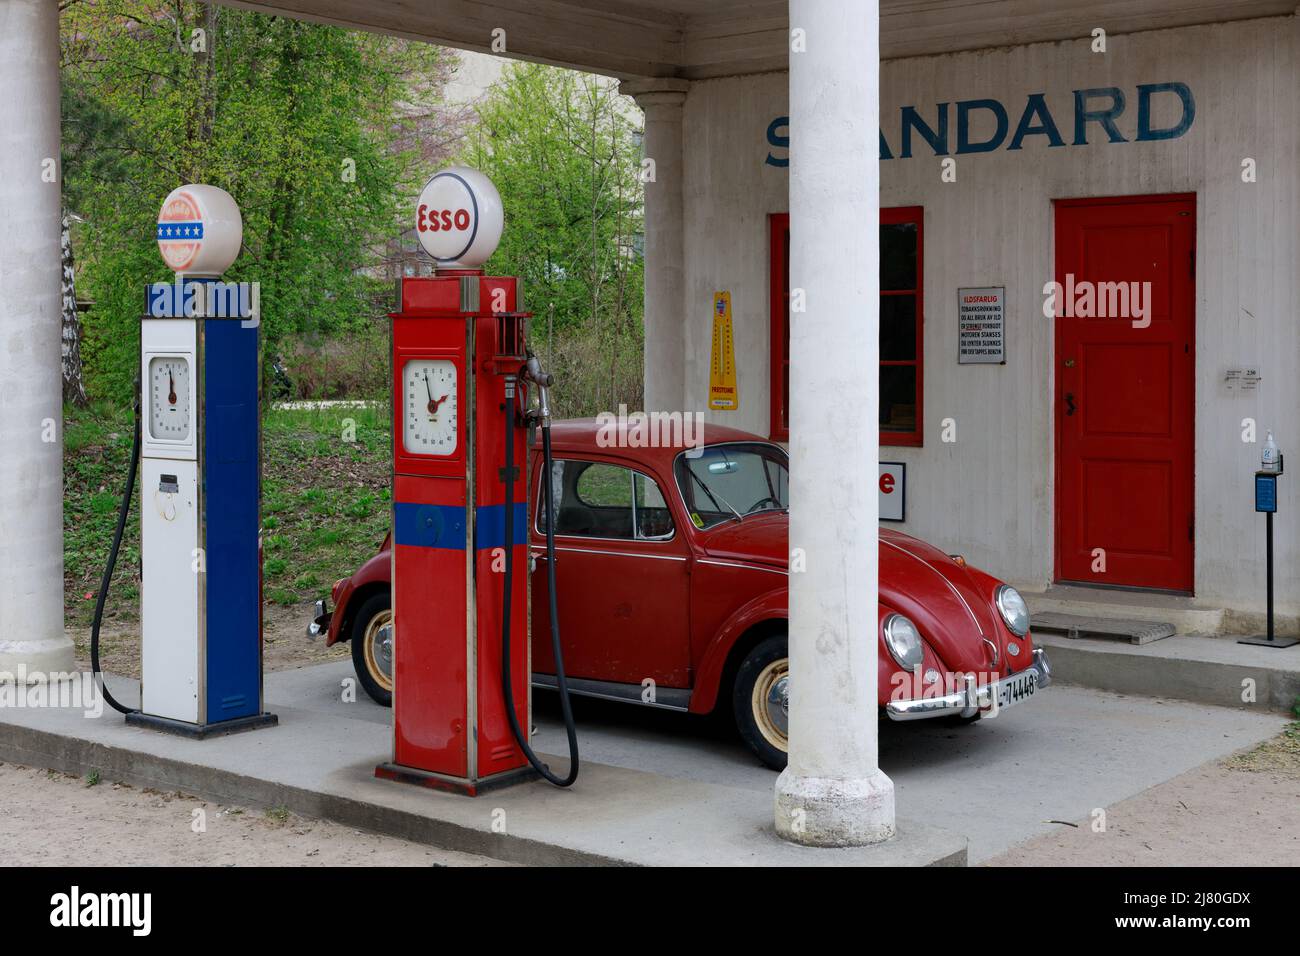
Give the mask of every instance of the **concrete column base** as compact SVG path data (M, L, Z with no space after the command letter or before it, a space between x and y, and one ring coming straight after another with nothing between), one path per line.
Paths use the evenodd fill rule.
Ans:
M894 785L886 774L878 769L867 778L837 779L797 775L788 768L778 778L775 789L775 820L777 834L792 842L818 847L843 847L864 846L889 840L895 835L895 812Z
M27 684L45 681L51 675L60 676L72 673L75 669L74 646L71 640L63 635L51 638L38 640L12 641L0 640L0 682L16 681Z

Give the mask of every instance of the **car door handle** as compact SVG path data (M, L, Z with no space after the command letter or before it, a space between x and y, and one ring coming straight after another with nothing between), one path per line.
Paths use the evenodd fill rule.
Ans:
M1067 411L1066 412L1067 416L1073 416L1076 410L1076 407L1073 393L1066 392L1065 399Z

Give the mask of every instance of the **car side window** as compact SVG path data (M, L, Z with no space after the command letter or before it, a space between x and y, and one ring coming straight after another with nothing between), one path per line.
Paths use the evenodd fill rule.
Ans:
M556 505L556 535L616 539L661 540L672 537L673 525L670 512L661 490L653 479L642 473L619 465L575 460L558 460L553 463L553 495ZM546 508L544 502L538 508L537 531L544 534Z

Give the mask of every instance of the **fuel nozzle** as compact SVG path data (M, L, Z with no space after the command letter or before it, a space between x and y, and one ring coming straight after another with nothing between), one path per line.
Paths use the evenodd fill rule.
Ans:
M542 369L540 362L536 355L528 352L523 377L537 386L539 397L539 402L536 416L545 427L549 427L551 419L551 409L549 399L549 389L553 382L553 376Z

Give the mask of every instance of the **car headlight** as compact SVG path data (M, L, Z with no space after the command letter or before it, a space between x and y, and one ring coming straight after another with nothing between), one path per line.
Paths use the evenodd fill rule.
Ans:
M1000 585L995 594L995 602L1000 613L1009 630L1017 636L1022 637L1030 630L1030 613L1026 603L1018 591L1008 585Z
M918 630L910 620L902 615L894 613L888 616L883 623L883 632L885 643L891 654L900 666L907 671L914 671L920 667L923 659L923 643Z

